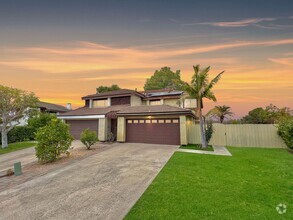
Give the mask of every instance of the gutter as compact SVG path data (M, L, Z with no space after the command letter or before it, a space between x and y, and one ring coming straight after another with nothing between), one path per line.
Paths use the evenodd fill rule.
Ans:
M57 118L66 120L67 119L101 119L105 118L105 115L92 115L76 116L59 116L61 115L57 116Z

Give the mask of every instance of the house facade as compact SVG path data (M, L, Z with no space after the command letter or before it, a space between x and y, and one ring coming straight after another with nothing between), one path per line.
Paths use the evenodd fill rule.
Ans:
M105 141L109 139L109 134L113 134L118 142L145 143L161 144L184 145L188 144L188 123L195 123L195 114L192 109L196 109L196 101L192 99L182 99L184 95L182 91L159 90L140 92L133 90L122 89L114 91L94 94L82 97L86 106L68 112L59 114L58 118L62 119L70 125L70 131L75 139L79 139L81 132L87 128L96 132L100 141Z

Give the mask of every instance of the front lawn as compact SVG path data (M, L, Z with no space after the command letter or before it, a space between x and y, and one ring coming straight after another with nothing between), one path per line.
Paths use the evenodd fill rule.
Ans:
M180 152L176 152L128 214L125 219L293 219L293 187L292 183L293 177L293 154L284 149L239 148L229 147L232 157L211 155L193 154ZM281 203L287 205L287 212L282 215L278 214L276 210L276 206Z
M3 148L5 149L0 148L0 155L3 154L8 153L19 150L35 146L36 144L36 142L28 141L30 142L24 142L12 143L8 145L8 148Z
M210 145L208 145L206 149L202 149L201 146L202 145L196 144L190 144L186 145L183 145L179 147L182 149L187 149L198 150L213 151L214 151L212 146Z

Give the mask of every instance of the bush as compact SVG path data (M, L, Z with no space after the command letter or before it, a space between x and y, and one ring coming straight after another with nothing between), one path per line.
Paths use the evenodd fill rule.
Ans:
M293 149L293 117L288 117L281 120L280 121L278 127L278 133L282 138L287 146L291 149Z
M10 143L26 141L34 140L34 129L28 126L16 126L10 131L9 132L7 136L8 140L8 143ZM0 139L0 145L1 143L1 137Z
M38 129L45 126L49 124L49 123L52 119L56 119L56 115L54 114L38 112L38 113L31 117L28 121L28 126L32 128L35 132L39 130Z
M80 138L81 142L85 145L88 150L90 150L90 147L95 144L98 140L98 139L97 135L95 131L92 131L88 129L85 129L81 134Z
M206 132L205 130L206 140L208 144L210 140L211 140L214 129L213 130L213 125L211 121L207 121L206 126Z
M54 161L58 159L62 153L67 153L69 148L71 145L73 138L70 134L69 130L69 126L58 119L54 119L49 122L49 124L39 129L36 134L36 139L38 142L35 149L36 149L36 156L41 163L53 162Z

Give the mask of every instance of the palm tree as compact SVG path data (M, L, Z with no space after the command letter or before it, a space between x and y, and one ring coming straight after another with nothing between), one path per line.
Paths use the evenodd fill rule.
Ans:
M212 90L212 89L216 83L220 80L221 76L224 72L225 71L223 71L210 81L209 80L209 75L208 73L210 69L210 66L207 67L202 69L201 70L200 65L195 65L197 66L193 66L194 71L194 75L192 77L191 83L183 82L181 84L181 89L189 94L190 98L195 98L197 101L197 116L199 117L200 123L201 136L202 144L202 148L206 148L207 144L204 126L204 122L202 113L203 103L203 98L206 98L215 102L216 102L216 98Z
M234 114L231 110L231 107L224 105L222 106L216 106L207 113L207 116L217 117L219 119L220 123L223 123L224 119L228 117L226 116L232 116Z

